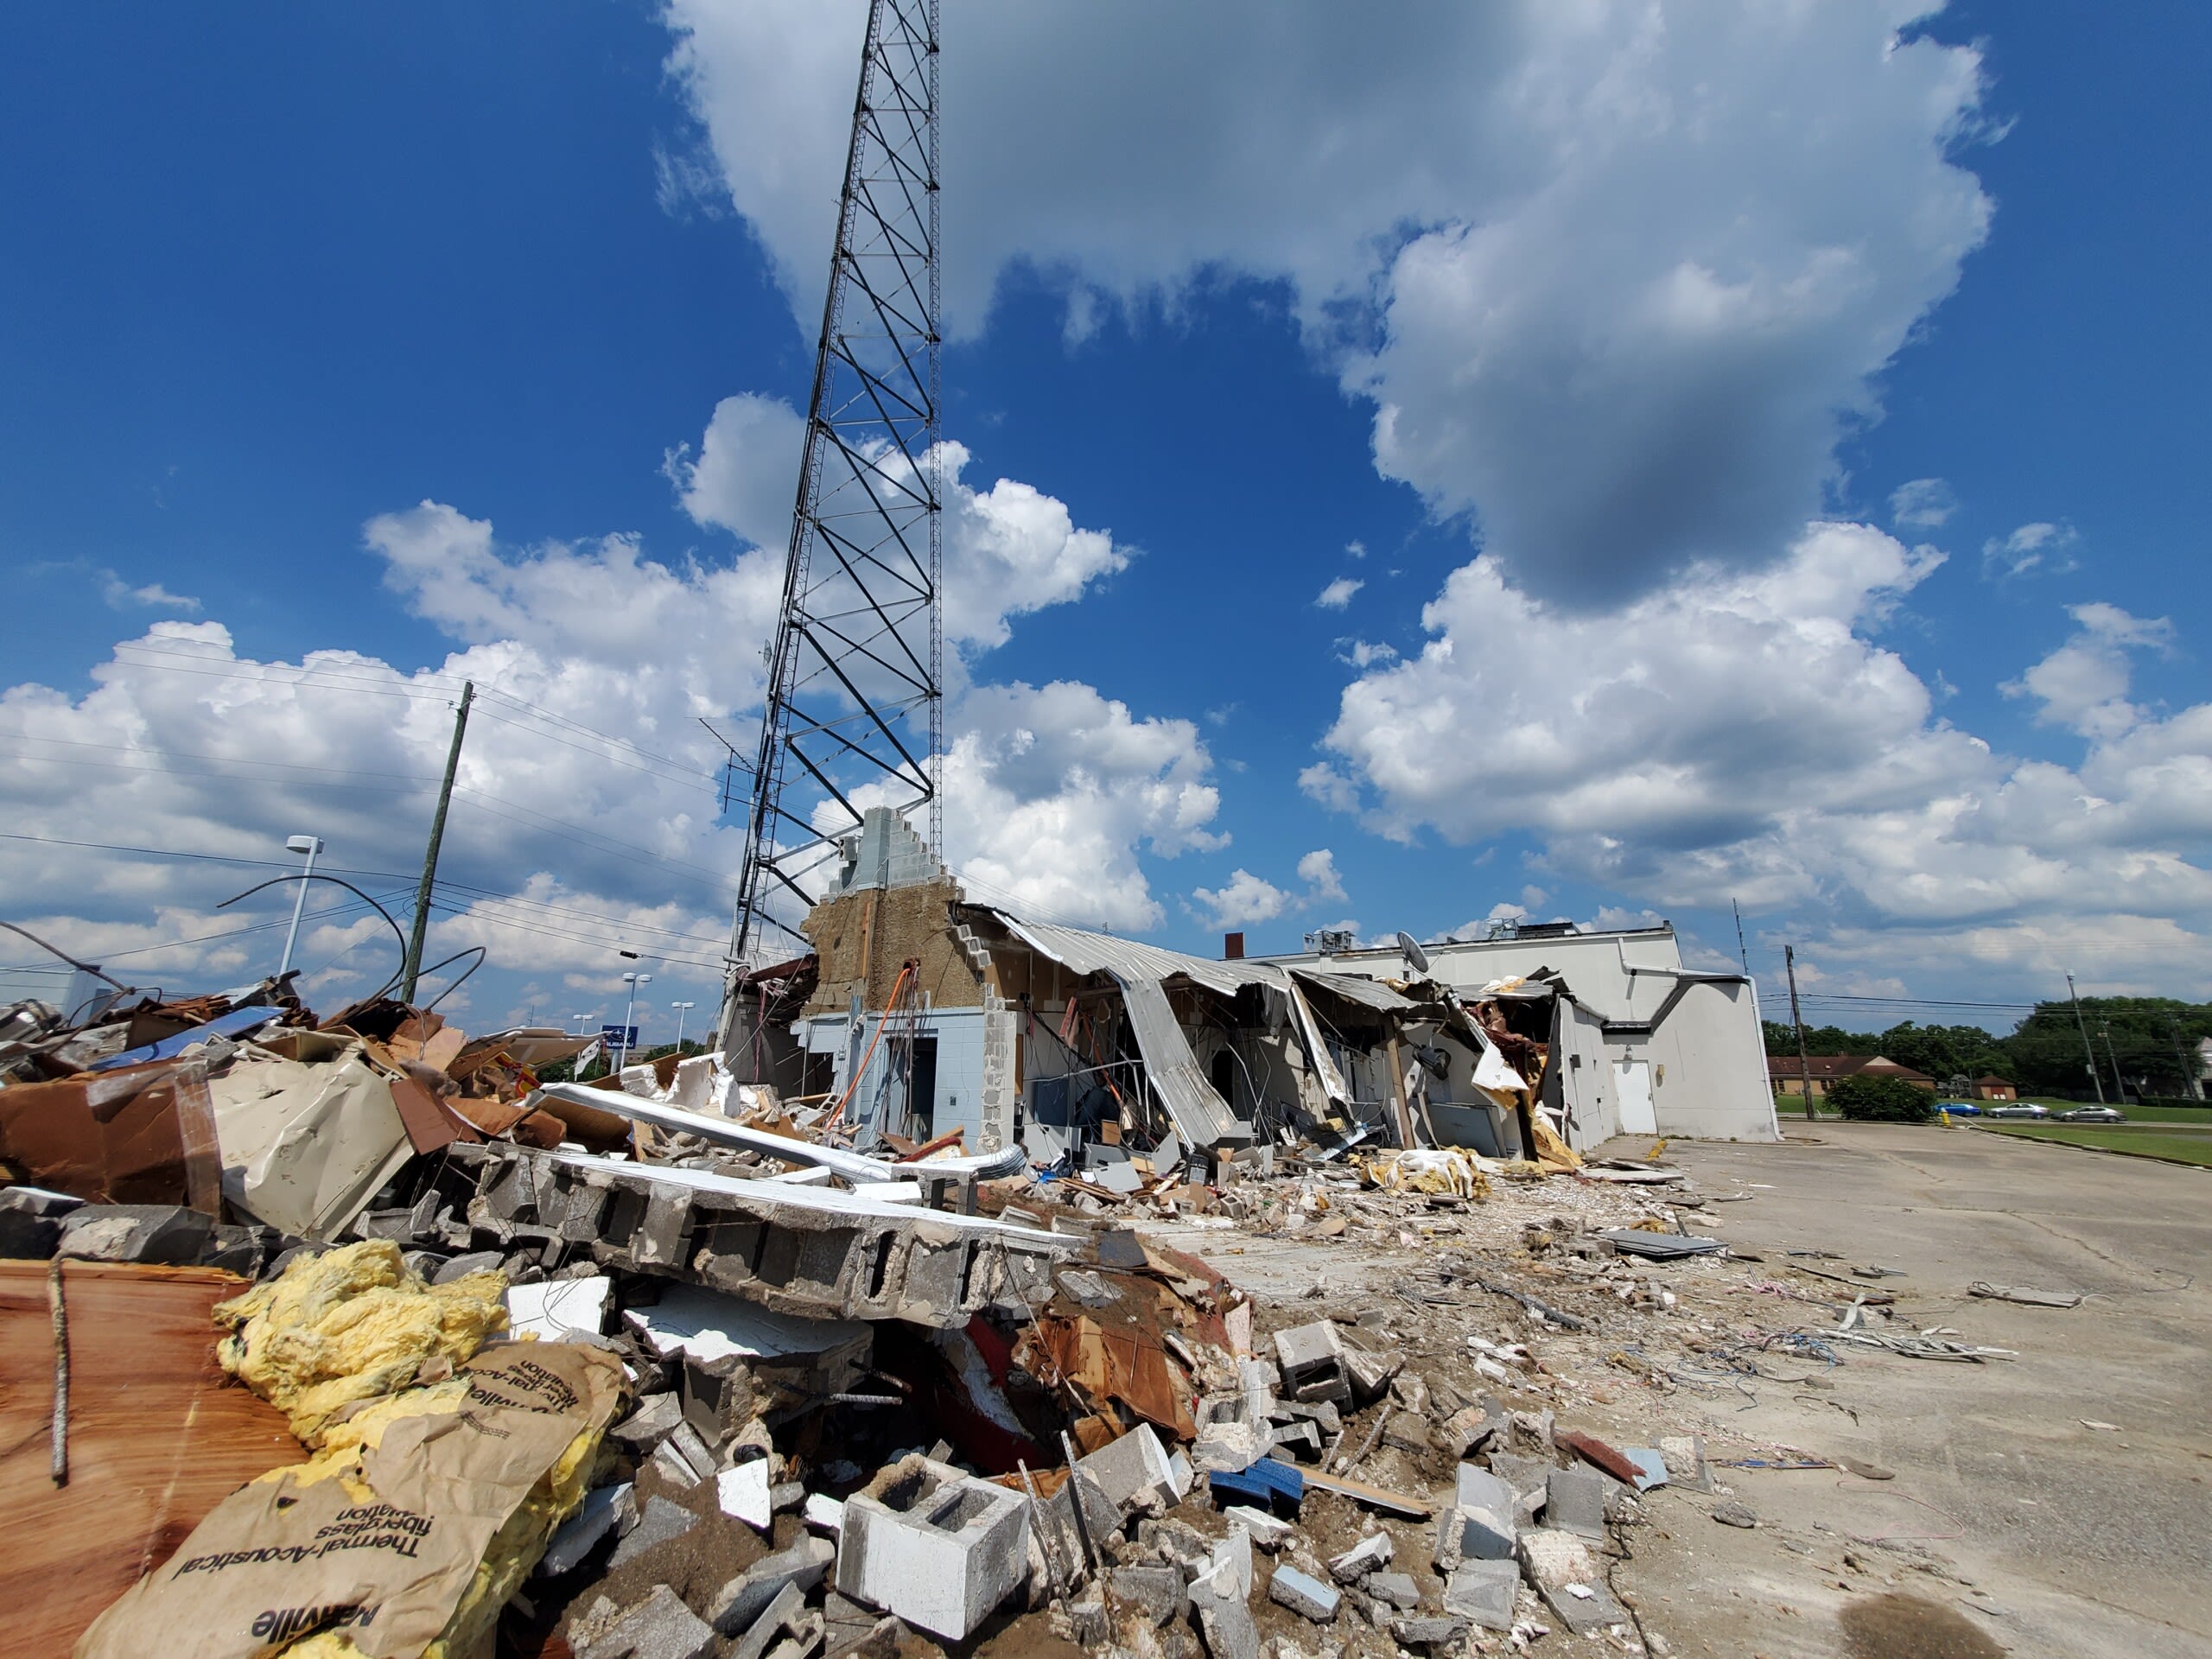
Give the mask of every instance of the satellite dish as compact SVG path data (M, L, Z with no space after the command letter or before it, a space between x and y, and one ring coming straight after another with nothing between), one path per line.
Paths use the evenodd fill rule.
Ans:
M1427 954L1409 933L1401 930L1396 936L1396 941L1408 963L1416 973L1426 974L1430 970L1430 962Z

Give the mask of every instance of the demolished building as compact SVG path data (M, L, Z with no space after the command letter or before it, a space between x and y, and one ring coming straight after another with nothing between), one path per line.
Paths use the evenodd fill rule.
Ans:
M1525 1007L1516 1025L1550 1044L1554 1058L1544 1081L1544 1100L1560 1112L1571 1146L1594 1146L1618 1134L1769 1141L1779 1139L1755 983L1746 974L1688 969L1670 924L1586 931L1568 922L1525 925L1490 939L1433 942L1421 949L1427 973L1464 1000ZM1387 982L1409 971L1403 950L1395 946L1318 951L1268 959L1294 971L1312 968Z
M878 808L843 845L837 875L801 925L815 954L740 977L728 1063L803 1103L828 1103L863 1139L924 1145L957 1134L972 1151L1024 1150L1033 1162L1131 1191L1142 1176L1301 1143L1462 1147L1499 1158L1533 1157L1544 1138L1580 1148L1626 1131L1771 1139L1775 1132L1748 980L1683 970L1669 930L1573 938L1554 953L1573 975L1533 957L1522 968L1491 949L1446 946L1417 967L1395 951L1217 961L976 903L897 814Z

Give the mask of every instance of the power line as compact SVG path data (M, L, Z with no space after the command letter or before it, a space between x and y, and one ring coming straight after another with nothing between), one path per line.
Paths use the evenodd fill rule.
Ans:
M156 849L16 832L0 832L0 838L97 850L105 850L154 857L218 862L247 867L293 869L296 861L251 858L185 850ZM325 866L331 873L380 879L407 880L402 873Z

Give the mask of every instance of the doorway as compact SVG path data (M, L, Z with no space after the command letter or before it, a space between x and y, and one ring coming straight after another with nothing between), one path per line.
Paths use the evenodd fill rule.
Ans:
M1624 1135L1654 1135L1657 1133L1649 1064L1643 1059L1622 1059L1615 1063L1618 1111L1618 1131Z
M1215 1053L1210 1065L1210 1080L1213 1088L1232 1111L1236 1109L1234 1090L1236 1067L1236 1058L1228 1049L1223 1048Z
M937 1085L938 1039L934 1036L918 1037L913 1041L907 1102L907 1115L910 1137L924 1141L934 1138Z

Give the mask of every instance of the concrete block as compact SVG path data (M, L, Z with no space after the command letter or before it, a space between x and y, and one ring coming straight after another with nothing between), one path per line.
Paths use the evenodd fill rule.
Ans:
M756 1458L717 1474L717 1504L723 1515L742 1522L765 1535L772 1528L773 1517L770 1459Z
M1325 1435L1333 1435L1342 1432L1342 1414L1335 1403L1325 1402L1313 1403L1276 1401L1268 1414L1277 1423L1300 1420L1312 1422Z
M62 1217L56 1255L65 1259L178 1266L196 1264L213 1247L215 1224L212 1217L176 1205L125 1205L86 1204Z
M1152 1426L1141 1424L1112 1442L1078 1460L1077 1466L1090 1474L1124 1515L1138 1510L1154 1513L1173 1506L1179 1498L1168 1457Z
M1670 1484L1701 1492L1711 1491L1711 1479L1706 1461L1701 1435L1660 1437L1657 1444Z
M1260 1659L1261 1648L1259 1634L1245 1600L1194 1588L1191 1596L1192 1609L1210 1659Z
M1553 1470L1548 1476L1547 1501L1543 1517L1547 1527L1566 1530L1588 1540L1602 1542L1605 1536L1605 1516L1607 1492L1607 1480L1594 1469Z
M1469 1622L1465 1617L1402 1618L1394 1622L1393 1631L1400 1646L1409 1649L1441 1649L1454 1646L1465 1634Z
M1140 1520L1137 1528L1138 1548L1178 1567L1187 1580L1203 1577L1211 1567L1213 1544L1189 1523L1171 1518L1160 1520Z
M1349 1584L1389 1566L1393 1558L1395 1542L1388 1533L1376 1532L1365 1537L1357 1545L1332 1559L1328 1564L1331 1574L1340 1583Z
M1209 1422L1201 1427L1191 1449L1191 1461L1195 1470L1210 1474L1237 1474L1261 1460L1273 1444L1273 1431L1263 1425L1257 1427L1243 1421Z
M835 1536L842 1530L843 1521L843 1504L841 1501L822 1494L808 1494L804 1500L802 1512L804 1522L810 1529Z
M1318 1426L1312 1421L1298 1421L1272 1427L1269 1455L1279 1455L1286 1451L1294 1457L1310 1461L1318 1457L1323 1447L1323 1439ZM1426 1450L1425 1435L1421 1449Z
M1454 1508L1446 1510L1440 1518L1435 1556L1440 1570L1446 1570L1464 1560L1514 1560L1519 1529L1512 1514L1482 1509Z
M1182 1616L1190 1604L1181 1571L1171 1566L1130 1565L1116 1567L1110 1577L1115 1599L1141 1611L1157 1627Z
M1366 1578L1361 1586L1368 1595L1402 1611L1412 1611L1420 1605L1421 1592L1415 1582L1409 1575L1401 1573L1374 1573Z
M1509 1630L1512 1628L1514 1605L1521 1578L1519 1567L1511 1560L1469 1560L1461 1563L1450 1575L1443 1598L1446 1612L1459 1615L1489 1630Z
M1402 1357L1380 1355L1357 1350L1346 1350L1342 1368L1353 1399L1363 1404L1379 1397L1404 1363Z
M1332 1586L1287 1565L1278 1566L1269 1581L1268 1599L1315 1623L1332 1622L1341 1603L1341 1593Z
M836 1548L823 1539L808 1537L785 1550L762 1558L723 1586L709 1607L709 1620L716 1630L726 1636L739 1636L751 1629L771 1603L787 1589L794 1589L802 1599L822 1582L836 1557Z
M1250 1505L1229 1505L1224 1511L1224 1516L1235 1525L1242 1527L1259 1547L1272 1552L1290 1541L1297 1530L1290 1524Z
M637 1525L624 1535L609 1560L609 1570L620 1568L656 1546L686 1534L696 1525L698 1517L690 1511L664 1497L655 1497L647 1499L641 1510Z
M1195 1483L1197 1471L1188 1454L1179 1446L1169 1453L1170 1477L1175 1501L1179 1503L1187 1495Z
M1071 1582L1082 1577L1100 1541L1117 1530L1123 1522L1120 1510L1086 1471L1078 1468L1052 1497L1044 1501L1032 1520L1038 1532L1032 1555L1044 1565L1048 1580L1057 1573ZM1076 1505L1081 1502L1080 1524Z
M627 1482L588 1492L575 1513L554 1532L535 1571L539 1577L554 1577L574 1570L602 1540L627 1521L634 1523L637 1517L632 1484Z
M623 1614L596 1639L580 1650L576 1659L709 1659L716 1648L713 1629L692 1614L675 1592L665 1585L656 1585L646 1600Z
M1004 1599L1020 1587L1027 1576L1029 1518L1025 1495L963 1476L949 1466L909 1457L847 1500L835 1580L840 1593L883 1607L916 1627L947 1640L962 1641Z
M1294 1388L1315 1372L1335 1370L1342 1364L1345 1351L1336 1325L1330 1320L1322 1320L1277 1332L1274 1338L1279 1369L1285 1386Z

